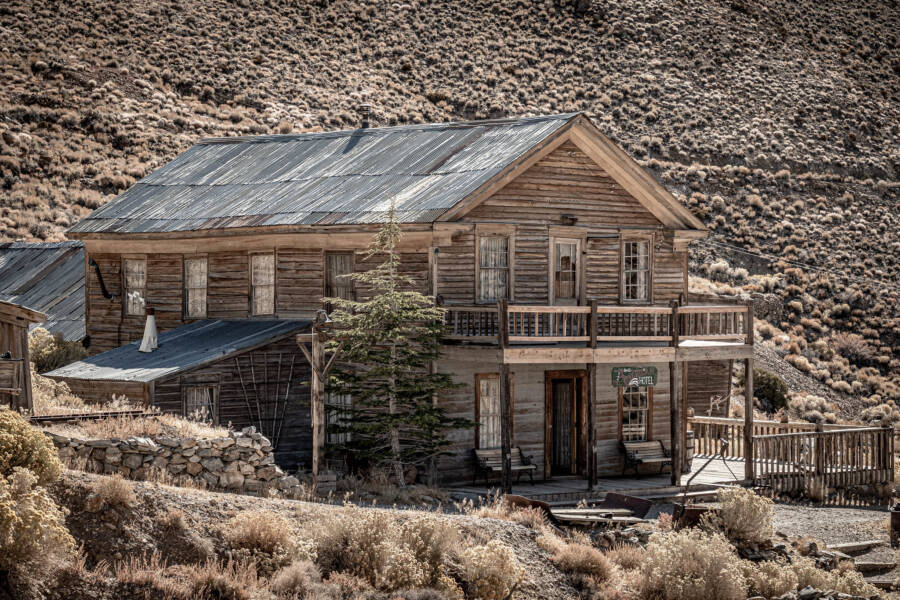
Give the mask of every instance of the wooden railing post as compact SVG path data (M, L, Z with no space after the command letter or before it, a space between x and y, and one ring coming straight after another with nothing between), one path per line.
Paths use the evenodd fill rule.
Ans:
M587 427L588 431L587 440L588 453L587 460L587 467L588 489L593 489L596 484L596 437L594 417L596 408L596 388L597 382L596 377L597 365L591 356L592 360L587 365ZM590 309L588 333L590 338L587 345L592 349L597 347L598 325L598 316L597 312L598 304L596 299L591 299L590 304Z
M588 334L589 336L588 347L593 348L597 348L598 326L598 303L596 299L592 299L589 304L590 308Z
M671 332L672 337L671 346L677 348L679 344L680 326L678 311L679 313L679 304L677 300L672 302L672 303L670 320Z
M747 327L746 338L746 344L752 346L754 343L754 307L752 302L747 303L746 329Z
M751 482L754 480L753 427L754 418L753 413L753 358L748 358L744 360L745 366L745 396L744 419L744 447L745 469L745 479Z
M815 452L815 472L816 476L823 476L825 472L825 443L824 426L821 422L816 424L816 432L814 436Z

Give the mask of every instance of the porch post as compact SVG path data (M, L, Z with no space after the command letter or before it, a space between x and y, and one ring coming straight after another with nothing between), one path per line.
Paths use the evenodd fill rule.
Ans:
M753 396L754 392L753 383L753 358L747 358L744 360L745 370L745 382L744 429L744 440L745 476L745 480L752 482L754 478L753 433L754 424L753 407Z
M324 353L323 343L318 333L314 332L311 337L311 369L312 373L311 382L312 420L313 453L312 458L312 468L313 480L317 484L324 446L325 435L324 426L325 398L323 364Z
M682 410L682 385L681 381L682 363L673 361L669 363L670 389L670 434L671 460L672 464L671 471L671 482L674 487L680 485L683 462L684 425Z
M502 455L501 488L503 494L512 494L511 469L511 396L509 366L505 361L504 351L508 344L509 332L507 300L501 300L498 304L498 316L500 328L498 338L501 355L501 361L499 369L500 385L501 450Z
M591 362L588 363L586 372L587 380L587 478L587 490L592 490L596 484L596 448L594 415L596 399L596 375L597 365L592 356ZM593 349L597 346L598 325L597 304L597 299L591 299L590 303L589 328L589 347Z

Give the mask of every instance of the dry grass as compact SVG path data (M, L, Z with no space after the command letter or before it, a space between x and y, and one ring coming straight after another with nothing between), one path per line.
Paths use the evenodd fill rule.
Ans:
M96 480L93 486L94 493L108 506L115 506L128 507L134 504L136 498L132 484L120 475L115 475L102 477Z
M170 414L156 414L145 417L118 416L105 419L79 422L77 424L53 425L46 429L66 436L94 439L106 439L115 438L172 436L176 437L209 438L224 437L228 435L228 429Z
M645 557L645 551L642 547L630 544L619 544L611 550L606 553L607 559L614 564L625 570L633 570L640 567Z

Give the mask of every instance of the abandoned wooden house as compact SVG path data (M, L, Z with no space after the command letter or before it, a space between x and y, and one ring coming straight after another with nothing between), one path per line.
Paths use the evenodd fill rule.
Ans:
M0 405L17 410L32 410L33 406L28 338L29 328L34 324L43 322L46 317L41 313L26 307L8 302L0 301Z
M85 243L86 327L96 356L49 375L83 387L79 380L102 380L105 393L127 393L176 412L196 409L195 385L206 386L213 416L221 422L253 422L254 398L285 397L292 424L310 421L309 364L291 352L290 336L240 345L229 337L226 355L181 361L180 335L203 338L202 327L266 328L269 320L307 328L327 297L350 297L358 292L341 275L370 267L363 254L393 200L402 226L401 265L422 292L432 295L447 309L448 334L438 369L465 385L437 399L451 415L473 419L476 428L454 433L452 455L441 460L444 483L470 481L475 470L474 450L512 445L534 459L536 479L623 473L627 446L649 441L670 457L674 479L682 467L687 399L702 408L712 395L729 397L732 360L753 361L752 309L745 305L694 303L688 291L688 244L708 234L702 223L580 113L541 117L203 140L74 226L68 235ZM150 307L162 332L158 349L145 360L136 352ZM281 434L282 445L291 437L319 448L323 437L296 427ZM162 363L160 376L143 373L145 361ZM254 359L239 353L270 357L247 376ZM293 461L308 464L310 452L295 451ZM649 460L640 470L658 471L662 461ZM339 406L353 399L325 396L324 401ZM238 389L255 385L253 394Z

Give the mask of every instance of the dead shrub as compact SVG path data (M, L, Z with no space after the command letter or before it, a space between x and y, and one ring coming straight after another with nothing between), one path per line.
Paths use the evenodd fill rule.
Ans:
M270 582L270 589L280 598L304 598L320 585L322 580L320 571L313 562L306 560L294 562L275 573Z
M761 496L750 490L740 487L718 489L717 497L722 509L717 512L708 512L701 517L701 526L711 531L721 532L730 540L737 542L761 542L770 540L775 534L773 500Z
M640 590L642 597L663 600L745 600L747 596L747 586L741 571L741 562L731 544L721 534L710 534L698 529L687 529L651 536L641 568Z
M611 550L606 553L606 558L616 565L626 570L633 570L639 568L645 556L645 551L642 547L630 544L618 544Z
M108 506L130 507L136 500L132 484L120 475L116 474L111 476L104 476L97 479L92 486L94 493Z
M285 517L272 511L261 510L240 512L226 523L223 529L223 536L232 549L232 555L237 559L246 562L255 562L257 568L261 573L269 574L289 564L295 560L315 560L315 552L311 542L297 538L293 524Z
M512 550L507 546L498 540L490 540L487 544L467 548L462 554L461 559L466 581L466 592L468 597L484 600L503 600L509 597L518 585L524 574Z
M201 565L193 566L189 572L189 581L186 589L183 593L184 600L200 598L208 598L218 600L248 600L252 597L254 590L259 589L259 580L256 568L252 563L230 560L225 563L212 560Z
M778 561L766 561L758 563L747 561L742 561L744 576L749 585L749 593L767 598L777 597L790 591L798 589L798 578L792 567L782 560Z
M791 567L797 578L797 588L801 589L808 586L823 590L834 590L838 592L855 596L871 597L878 595L878 590L866 582L858 571L850 571L838 569L829 572L818 568L814 560L807 557L798 557L793 560Z
M583 544L573 543L567 543L552 559L563 572L572 574L587 575L594 579L599 583L609 578L611 569L608 559L604 554L595 548Z
M29 346L29 355L35 369L39 373L45 373L85 357L89 353L79 341L67 342L61 333L52 334L46 329L39 327L31 331L28 338Z

